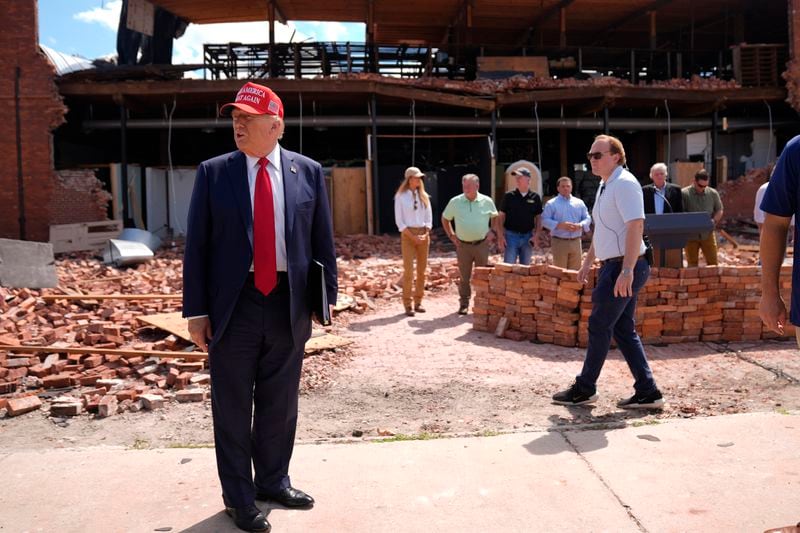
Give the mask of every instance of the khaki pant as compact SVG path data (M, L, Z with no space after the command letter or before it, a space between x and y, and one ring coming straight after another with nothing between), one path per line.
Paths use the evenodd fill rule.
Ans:
M468 307L471 296L471 277L473 265L480 267L488 265L489 247L488 241L485 239L477 244L471 244L459 242L457 253L457 260L460 274L459 293L459 299L460 307Z
M582 255L581 238L567 239L563 239L551 236L551 251L553 259L553 265L562 268L573 270L579 270L581 265Z
M412 286L414 287L413 294L413 300L415 304L420 304L423 298L425 282L425 274L430 242L429 237L423 241L409 237L405 233L401 233L401 248L403 260L404 275L403 276L403 296L402 296L404 307L409 310L412 306ZM426 228L410 228L409 226L408 230L415 235L426 234ZM416 284L414 284L414 261L416 258Z
M667 249L665 252L665 262L664 267L669 268L682 268L683 264L682 251L681 249ZM653 249L654 259L653 267L661 267L661 249L655 246Z
M717 253L717 239L716 234L713 230L705 240L691 240L687 241L686 248L687 263L689 267L694 267L698 266L699 254L699 250L702 250L704 258L706 259L706 264L710 266L718 264Z

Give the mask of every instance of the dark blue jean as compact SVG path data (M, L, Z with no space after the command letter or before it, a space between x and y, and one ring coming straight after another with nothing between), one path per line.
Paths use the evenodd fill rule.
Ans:
M520 260L520 264L525 265L530 265L532 254L532 247L529 241L532 235L532 231L524 233L515 232L508 230L504 230L506 242L506 248L504 254L504 263L515 264L518 256Z
M635 380L634 387L637 393L647 394L657 389L640 339L635 330L635 314L637 294L649 277L650 268L645 259L640 257L634 268L633 297L615 297L613 293L614 286L622 267L622 262L607 262L600 268L596 285L592 293L592 311L588 323L589 340L583 368L576 381L581 390L587 393L595 393L596 384L609 351L612 335L624 357Z

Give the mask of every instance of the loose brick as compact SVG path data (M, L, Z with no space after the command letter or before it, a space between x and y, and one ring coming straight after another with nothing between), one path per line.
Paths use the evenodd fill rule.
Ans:
M103 418L117 414L118 404L118 398L114 395L106 395L101 398L98 405L97 417Z
M158 395L152 394L145 394L140 397L142 401L145 409L150 410L160 409L164 407L164 401L163 397Z
M36 396L25 396L25 397L9 399L7 407L8 415L14 417L39 409L42 405L41 400Z
M182 390L177 392L175 397L178 402L198 402L206 400L206 391L203 389L189 389L187 390Z

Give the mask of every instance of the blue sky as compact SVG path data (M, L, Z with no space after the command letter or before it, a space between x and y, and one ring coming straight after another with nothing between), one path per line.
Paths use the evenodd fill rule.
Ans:
M118 24L121 0L38 0L39 12L39 39L41 43L60 52L77 55L91 59L116 53L116 29ZM173 63L202 63L202 44L207 43L226 43L232 41L246 43L263 43L268 41L268 29L265 22L261 23L246 23L203 25L190 25L185 34L174 42ZM364 42L364 24L356 24L308 22L290 22L288 26L276 24L276 40L286 42L294 34L293 41L314 40L319 41Z

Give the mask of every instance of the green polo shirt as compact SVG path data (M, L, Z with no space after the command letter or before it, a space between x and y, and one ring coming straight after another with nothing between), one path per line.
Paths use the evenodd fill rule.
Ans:
M465 241L477 241L483 239L488 234L490 220L498 215L494 201L489 197L478 192L475 201L469 201L464 194L458 195L449 201L443 213L443 217L448 220L455 221L455 232L458 239Z
M723 209L722 203L718 192L714 189L710 187L706 188L703 193L697 193L693 185L691 185L682 189L683 208L684 212L706 212L712 216ZM704 240L711 234L709 233L701 233L698 240Z

